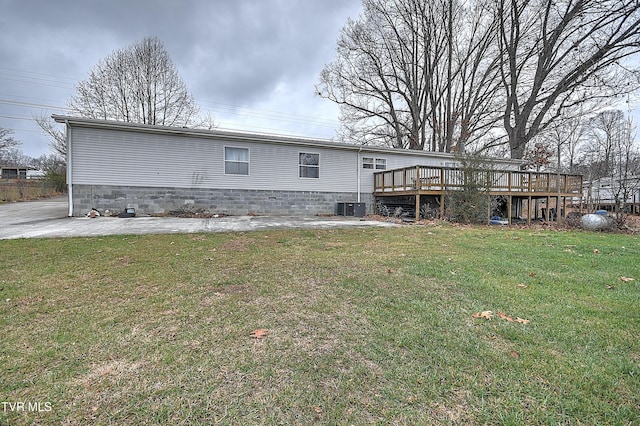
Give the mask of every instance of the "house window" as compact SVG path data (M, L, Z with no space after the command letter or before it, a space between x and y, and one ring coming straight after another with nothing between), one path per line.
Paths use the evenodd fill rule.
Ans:
M225 147L224 151L225 153L225 174L236 175L249 175L249 149L245 148Z
M382 158L364 157L363 157L362 161L362 165L363 169L371 169L382 170L386 170L386 159Z
M299 153L299 177L304 178L319 178L319 154L313 153Z

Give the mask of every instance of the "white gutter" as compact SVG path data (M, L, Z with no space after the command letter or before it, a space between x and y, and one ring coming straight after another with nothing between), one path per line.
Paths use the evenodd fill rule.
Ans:
M73 203L72 180L72 165L71 128L68 120L65 120L66 130L66 139L67 145L66 149L67 157L67 174L68 196L68 216L71 217L73 216Z
M360 154L362 150L362 146L361 145L357 153L357 166L356 164L357 170L357 202L360 203L361 201L361 179Z

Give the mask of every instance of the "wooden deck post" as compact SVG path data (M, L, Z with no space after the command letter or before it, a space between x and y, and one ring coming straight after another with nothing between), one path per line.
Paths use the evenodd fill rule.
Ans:
M440 218L441 220L444 219L444 209L445 199L445 195L443 192L440 196Z
M508 225L511 225L512 223L512 195L508 195L507 213Z
M417 222L420 218L420 190L416 191L415 202L415 218Z
M528 196L527 215L527 226L530 226L531 224L531 209L532 199L531 195Z
M546 222L549 222L550 218L550 202L551 198L552 197L548 196L546 198L546 205L545 218L544 218Z

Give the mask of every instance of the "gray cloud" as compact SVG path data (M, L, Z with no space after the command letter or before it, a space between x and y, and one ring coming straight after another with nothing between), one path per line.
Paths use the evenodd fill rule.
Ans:
M339 31L349 17L356 17L360 10L360 0L161 0L92 0L57 2L46 0L1 0L0 30L4 36L0 39L0 99L13 102L0 103L0 116L20 117L21 120L0 117L0 127L15 128L14 137L23 141L23 152L34 157L46 152L46 140L28 119L35 114L56 112L44 106L65 106L77 81L84 79L98 61L117 49L123 48L147 36L158 36L171 55L186 84L204 109L210 109L221 125L249 130L265 128L283 133L309 131L328 137L333 136L328 124L312 130L311 116L335 123L338 110L327 102L313 97L313 87L324 64L332 60ZM36 107L17 106L15 101L34 103Z

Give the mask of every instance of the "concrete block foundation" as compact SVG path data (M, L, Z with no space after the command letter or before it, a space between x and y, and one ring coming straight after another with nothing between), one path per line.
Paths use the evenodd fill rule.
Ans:
M182 208L186 205L207 210L213 213L238 216L254 214L259 215L302 216L335 214L336 202L357 202L357 194L350 192L275 191L228 189L172 188L96 185L82 185L74 184L73 189L73 216L84 216L93 208L103 211L108 210L119 212L130 207L136 208L136 214L165 214ZM367 214L373 213L373 194L361 194L360 201L366 203Z

